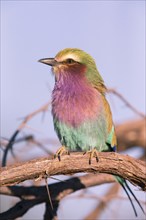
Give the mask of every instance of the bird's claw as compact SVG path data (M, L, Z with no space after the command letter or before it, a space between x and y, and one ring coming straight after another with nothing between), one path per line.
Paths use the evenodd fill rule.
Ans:
M70 152L67 150L66 150L65 146L61 146L57 151L54 156L54 158L58 157L58 160L61 161L61 155L65 154L64 153L68 155L70 155Z
M89 155L89 164L91 165L92 158L95 157L97 162L99 162L99 158L98 151L94 148L91 150L83 153L84 156L87 152Z

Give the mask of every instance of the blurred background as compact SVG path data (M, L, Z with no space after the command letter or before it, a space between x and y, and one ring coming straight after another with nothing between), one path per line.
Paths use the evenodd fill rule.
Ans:
M145 10L145 1L3 1L1 3L1 137L8 140L17 128L24 117L40 107L51 99L51 92L54 86L54 77L49 67L36 62L41 58L54 57L59 50L69 47L76 47L84 50L94 57L99 71L103 77L108 88L113 88L118 91L134 106L141 112L145 113ZM54 153L60 145L56 135L54 131L50 107L48 112L44 115L40 114L33 118L28 124L19 137L31 134L44 145L46 149ZM76 195L71 195L62 200L58 213L59 219L83 219L94 207L98 201L91 199L71 198ZM100 219L135 219L132 209L128 200L124 200L116 199L110 205L111 208L105 210ZM127 120L138 118L138 116L129 109L118 99L112 95L107 95L112 109L115 124L122 123ZM14 153L18 161L23 161L47 155L46 151L41 148L23 143L15 145ZM42 204L32 209L22 217L23 220L28 219L42 219L44 207ZM6 196L1 196L0 200L1 206L1 211L5 211L15 203L15 200ZM86 193L100 196L108 189L107 185L90 188ZM133 150L129 150L125 153L138 158L142 151L138 147ZM139 199L145 201L144 193L139 191L135 187L131 186L134 192ZM145 218L137 206L139 214L138 220ZM16 162L9 154L8 164ZM121 190L123 196L127 196ZM31 183L23 183L28 185Z

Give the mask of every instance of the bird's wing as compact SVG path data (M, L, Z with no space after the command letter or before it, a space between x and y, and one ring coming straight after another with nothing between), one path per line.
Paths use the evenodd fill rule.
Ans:
M107 130L107 138L106 143L110 146L112 151L116 151L117 142L117 138L116 137L114 125L113 123L111 110L109 105L108 101L107 101L105 96L103 96L103 103L106 120Z

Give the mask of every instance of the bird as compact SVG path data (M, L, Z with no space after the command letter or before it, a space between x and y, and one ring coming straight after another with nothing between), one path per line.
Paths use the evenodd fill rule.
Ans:
M110 106L106 98L107 89L105 85L104 81L97 68L96 63L92 56L80 49L76 48L65 48L57 53L57 55L53 58L44 58L39 60L40 63L46 64L52 67L52 71L55 77L55 85L52 94L52 111L54 127L62 146L58 150L55 155L60 159L61 156L64 152L69 154L70 151L81 151L89 153L89 164L91 164L92 159L95 155L97 162L99 161L99 152L115 152L117 149L117 140ZM124 178L118 176L114 176L126 193L134 210L135 216L137 216L137 212L130 195L132 195L144 213L143 208Z

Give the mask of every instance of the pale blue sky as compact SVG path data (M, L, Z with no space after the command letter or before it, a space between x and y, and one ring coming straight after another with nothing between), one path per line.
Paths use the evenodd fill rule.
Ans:
M115 88L121 93L139 110L145 112L145 15L145 1L1 1L1 118L2 136L9 138L20 123L19 119L39 107L50 99L54 83L54 79L49 67L36 62L41 58L48 57L53 57L60 50L67 47L76 47L84 50L92 55L95 59L99 70L105 81L107 86ZM57 138L53 128L52 117L49 111L42 124L40 115L31 121L29 125L38 131L33 131L35 135L42 138ZM110 96L110 99L115 122L121 122L128 119L134 118L135 114L128 109L117 99ZM29 134L32 130L25 129Z

